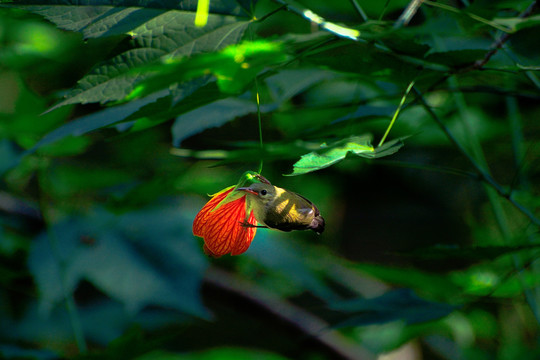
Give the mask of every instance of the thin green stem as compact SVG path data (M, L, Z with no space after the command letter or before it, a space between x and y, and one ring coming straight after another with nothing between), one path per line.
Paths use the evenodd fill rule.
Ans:
M381 21L383 18L385 14L391 0L386 0L385 4L382 11L381 10L381 14L379 16L378 21Z
M259 22L261 22L278 12L287 8L287 5L282 5L277 8L259 18L254 19L254 21Z
M363 20L364 22L369 20L366 14L362 8L356 0L350 0L355 9Z
M475 159L484 169L488 173L490 173L489 167L483 150L476 134L474 126L471 123L470 116L467 111L467 106L463 94L457 90L459 86L455 76L453 75L448 78L449 88L455 101L456 106L462 125L463 123L465 137L472 152L472 154Z
M260 174L262 173L263 165L263 160L262 156L264 144L263 142L262 125L260 106L260 100L258 82L257 78L255 78L256 97L257 113L258 121L259 139L259 143L261 152L261 156L258 173Z
M495 218L498 227L504 240L504 244L509 244L512 237L508 219L504 210L501 202L494 189L486 185L485 186L486 190ZM531 290L527 288L522 272L523 264L518 255L514 254L512 257L513 266L517 272L517 277L522 287L526 301L538 324L540 324L540 311L535 295Z
M378 147L382 146L387 137L397 118L405 102L407 96L414 85L414 81L411 81L402 97L399 105L396 111L395 112L393 117L385 133L380 141L378 145Z
M412 0L394 24L394 28L399 28L403 26L407 25L414 16L422 4L424 0Z
M470 162L477 172L481 180L488 184L490 186L501 196L506 199L516 208L528 218L531 222L537 226L540 226L540 220L527 208L513 198L511 193L507 192L468 152L455 137L434 111L426 102L421 92L413 86L416 95L419 102L430 116L438 125L455 148Z

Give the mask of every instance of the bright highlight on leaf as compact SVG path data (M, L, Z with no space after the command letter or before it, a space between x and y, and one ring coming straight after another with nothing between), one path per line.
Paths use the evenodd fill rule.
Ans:
M210 1L208 0L199 0L197 4L197 9L196 13L195 22L194 22L197 27L203 27L207 24L209 12L209 5Z
M208 75L212 75L216 78L219 89L224 93L237 94L243 92L248 85L253 82L254 77L266 67L274 66L289 59L288 54L284 52L284 47L281 42L253 41L227 47L221 51L189 57L169 57L157 64L154 63L134 69L131 74L140 76L140 80L135 84L131 93L127 98L142 97L171 86L177 83L178 84Z
M360 31L359 31L355 29L347 28L330 22L326 22L321 25L324 29L325 29L343 37L349 38L353 40L357 40L360 36Z
M293 172L289 176L301 175L328 167L342 160L350 153L361 157L373 159L390 155L398 151L403 145L401 139L397 139L375 148L371 144L371 135L366 136L352 136L344 140L338 141L330 145L325 144L321 145L321 150L312 152L302 156L300 160L293 165Z
M310 10L305 9L302 13L304 17L315 23L319 25L323 28L339 36L349 38L353 40L358 40L360 33L358 30L345 27L327 21L323 18Z

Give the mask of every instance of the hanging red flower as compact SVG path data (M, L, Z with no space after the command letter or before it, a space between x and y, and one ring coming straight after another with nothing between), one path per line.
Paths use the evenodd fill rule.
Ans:
M237 255L244 253L249 247L256 233L256 227L246 226L246 223L255 226L257 223L251 209L247 215L246 193L241 192L231 194L235 186L231 186L214 195L211 199L199 212L195 218L193 224L193 235L204 238L204 244L203 248L205 253L210 256L219 257L226 254Z

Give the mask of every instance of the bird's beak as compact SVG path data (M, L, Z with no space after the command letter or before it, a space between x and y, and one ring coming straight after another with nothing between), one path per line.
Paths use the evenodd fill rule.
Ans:
M258 195L258 193L257 192L253 190L248 187L239 187L241 188L236 188L236 191L243 191L254 195Z

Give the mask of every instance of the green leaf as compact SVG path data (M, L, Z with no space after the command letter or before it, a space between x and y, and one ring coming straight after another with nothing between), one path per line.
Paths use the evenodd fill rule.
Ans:
M35 152L37 149L63 139L69 136L80 136L89 132L97 130L120 122L140 109L147 104L154 102L158 99L167 95L167 93L158 93L145 98L130 102L126 104L108 108L77 119L59 127L47 134L30 149L27 152L27 154Z
M168 207L129 213L121 216L116 216L97 208L88 217L71 217L53 225L47 233L41 235L33 242L29 257L29 266L39 290L42 311L48 312L66 296L73 293L81 279L86 279L110 297L123 303L129 311L136 312L148 305L156 305L174 309L190 314L203 317L208 314L200 302L199 288L206 261L191 234L191 217L183 217L178 214L179 203Z
M428 294L432 298L452 303L459 299L461 292L461 288L452 280L447 276L423 271L413 268L404 268L392 267L374 264L358 264L353 267L362 272L364 272L390 284L397 285L413 289L416 293L427 296Z
M401 139L397 139L389 142L380 147L374 148L371 144L371 136L367 135L362 137L356 136L352 136L346 139L341 140L329 145L325 144L321 145L322 150L312 152L302 156L300 160L293 165L293 172L289 176L301 175L328 167L342 160L350 153L362 157L371 159L378 158L390 155L398 151L403 145Z
M95 8L104 7L114 7L118 8L127 7L143 8L179 10L195 12L197 7L197 2L191 1L165 0L156 0L152 1L144 0L17 0L17 5L51 5L49 6L58 5L65 6L74 5L73 8L79 8L74 16L82 21L97 18L94 14ZM214 14L239 15L246 15L249 8L257 0L212 0L210 12ZM58 18L59 22L66 19Z
M440 259L447 259L472 260L476 261L485 260L493 260L501 256L523 251L539 250L540 244L523 244L525 245L507 246L482 246L476 247L458 248L450 246L437 246L419 249L411 252L401 253L406 256L410 256L416 258L433 260Z
M325 285L324 281L317 271L319 263L313 264L310 259L305 257L305 253L302 248L293 242L280 239L278 233L267 231L261 231L257 236L256 241L251 245L249 250L246 254L250 256L264 267L270 270L266 280L270 283L279 283L280 290L284 290L288 296L297 295L301 292L307 290L314 295L326 301L334 301L337 297L331 289Z
M419 297L411 289L398 289L386 293L378 297L367 299L357 299L329 304L330 309L348 313L346 314L348 319L333 326L341 327L350 326L363 326L377 324L382 324L397 321L402 321L408 325L437 320L446 316L453 312L457 308L454 306L425 300Z
M202 351L181 354L162 351L154 351L135 358L138 360L236 360L240 359L245 360L285 360L287 359L279 355L264 351L259 350L261 349L254 350L242 348L233 348L224 347L220 348L216 348Z
M283 69L276 74L264 79L270 91L275 102L280 103L291 98L296 95L315 85L330 79L337 78L336 74L324 69Z
M179 147L182 140L209 128L218 127L229 121L253 112L257 110L256 104L252 101L233 98L226 98L201 107L182 115L176 118L174 125L172 126L173 142L174 146Z
M240 40L249 22L237 17L220 15L211 15L206 26L202 28L193 25L194 14L175 10L168 11L155 9L147 9L129 8L121 11L135 12L142 23L138 26L131 22L131 14L128 21L129 27L118 27L124 19L116 17L119 8L111 8L104 12L110 16L83 28L87 37L98 37L113 34L129 34L131 39L130 43L133 48L122 53L94 68L91 72L78 82L77 86L67 95L66 99L55 105L51 110L69 104L98 102L103 103L121 100L133 91L135 83L141 79L144 75L132 70L159 59L169 59L173 57L192 56L200 53L216 51L221 49ZM64 14L60 8L60 15L70 18L76 16L68 12Z
M444 51L437 52L433 51L428 53L426 60L428 61L453 67L463 66L471 64L480 59L483 59L488 50L480 49L464 49L460 50Z
M47 349L29 349L20 347L16 345L0 344L0 354L2 358L9 359L24 359L47 360L52 360L57 359L62 356L57 353Z
M66 99L58 103L48 110L49 112L58 108L69 104L104 103L121 100L125 98L133 89L133 85L140 77L140 75L128 74L129 69L138 66L143 65L156 59L164 54L163 50L147 48L130 50L119 55L102 65L97 67L78 82L76 87L69 92L65 97Z

